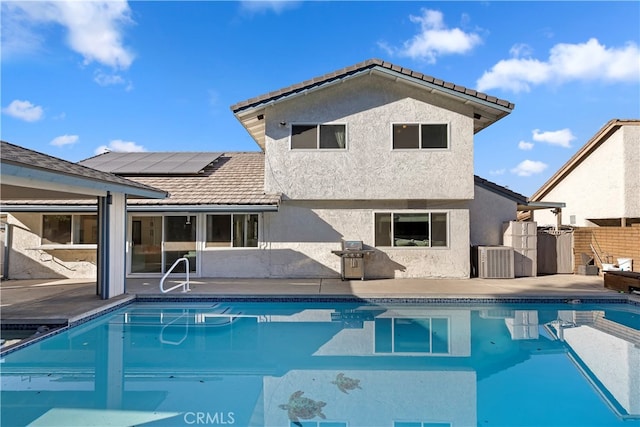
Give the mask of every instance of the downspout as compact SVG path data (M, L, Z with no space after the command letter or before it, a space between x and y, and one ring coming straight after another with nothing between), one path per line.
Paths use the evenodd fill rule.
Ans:
M11 242L12 238L12 224L6 223L1 225L4 227L5 235L4 244L3 261L3 265L2 278L5 280L9 279L9 271L10 249L12 246Z
M107 191L107 195L98 197L98 237L97 270L97 286L96 293L103 299L108 299L110 294L109 271L109 237L110 233L109 208L108 206L111 202L111 194Z

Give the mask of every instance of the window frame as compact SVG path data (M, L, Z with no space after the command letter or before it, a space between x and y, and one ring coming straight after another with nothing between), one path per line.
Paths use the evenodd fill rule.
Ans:
M414 317L380 316L375 318L373 324L374 348L374 354L379 355L429 356L447 357L452 355L452 331L451 333L452 320L450 316L444 315L436 315L432 316ZM401 326L401 322L418 323L428 322L428 328L426 328L428 340L422 343L428 344L428 351L410 350L403 350L399 339L402 335ZM446 351L441 351L438 346L434 346L434 338L438 337L438 332L434 326L434 321L446 321ZM376 334L384 325L381 323L388 321L387 331L382 330L381 337ZM384 332L390 332L387 337Z
M450 211L446 210L382 210L378 211L373 211L373 237L374 247L381 248L401 249L402 250L430 249L441 250L450 248ZM429 231L429 245L396 245L396 240L394 222L394 215L428 215ZM445 215L446 225L445 235L446 241L444 246L433 246L433 221L432 214L441 214ZM391 245L377 245L378 224L375 219L379 215L389 215L390 219L390 231Z
M390 139L391 151L397 151L449 151L451 148L451 124L448 122L392 122L391 125L390 135L391 135ZM406 148L395 148L395 127L400 125L417 126L418 128L418 142L417 147L413 148L410 147ZM422 138L423 126L446 126L446 147L436 147L438 148L423 147L423 142Z
M292 151L348 151L348 128L347 123L338 122L322 123L300 122L290 123L289 138L289 150ZM344 130L345 140L343 148L324 148L320 147L320 130L322 126L344 126ZM297 148L293 147L293 130L294 126L314 126L316 129L316 146L313 148Z
M256 212L222 212L218 213L206 213L203 223L204 230L202 242L203 248L205 251L212 250L247 249L258 249L260 246L262 233L261 228L262 221L260 213ZM229 229L230 239L227 245L210 245L208 237L209 218L215 216L229 216ZM234 246L236 238L235 232L236 226L236 216L244 216L243 227L242 246ZM252 216L255 216L255 229L256 237L250 239L248 235ZM246 245L249 240L255 240L255 245L250 246Z
M40 220L40 248L45 248L88 249L97 248L99 238L98 221L98 215L91 213L52 212L50 213L42 213ZM50 217L53 216L66 216L70 217L69 237L69 241L65 242L55 242L51 241L45 237L45 217ZM96 243L79 243L83 222L81 217L93 217L95 220L95 231ZM92 234L91 229L88 234Z

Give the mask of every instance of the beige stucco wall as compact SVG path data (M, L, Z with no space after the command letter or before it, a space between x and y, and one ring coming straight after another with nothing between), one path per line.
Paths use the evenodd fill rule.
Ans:
M470 237L471 245L503 245L503 231L502 233L503 222L516 220L517 216L517 203L495 193L475 185L475 196L474 200L470 202Z
M625 126L621 128L623 136L624 142L624 194L625 200L623 217L636 218L640 217L640 126Z
M606 218L639 217L640 211L640 127L638 126L625 126L617 130L544 197L542 201L566 203L566 207L562 209L562 225L587 226L594 225L587 218ZM534 211L534 220L541 226L556 225L556 216L549 210ZM571 215L575 215L575 222L571 222Z
M341 249L341 240L362 240L364 244L375 251L366 261L366 277L371 278L409 278L430 277L469 278L469 216L467 202L424 202L418 207L413 203L405 201L374 202L370 201L353 202L343 201L285 201L277 213L264 213L262 242L259 248L204 250L201 264L203 277L284 277L295 278L340 277L341 259L330 251ZM374 211L406 211L410 204L412 209L446 211L449 215L449 248L374 248Z
M41 241L42 213L15 213L7 215L7 222L12 225L12 236L9 260L9 278L14 279L74 278L96 280L96 249L54 249L40 249Z
M281 192L289 199L343 200L398 199L473 199L473 123L471 107L441 96L378 76L372 75L356 78L334 86L270 106L266 111L266 139L265 192ZM450 148L445 150L392 150L392 123L448 123L450 133ZM347 124L347 150L290 150L289 136L292 123L326 123L330 122Z

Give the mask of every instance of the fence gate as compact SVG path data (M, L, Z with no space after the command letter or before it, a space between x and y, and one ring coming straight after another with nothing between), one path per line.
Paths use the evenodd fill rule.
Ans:
M539 230L537 237L537 262L538 274L544 275L547 274L573 274L573 230Z

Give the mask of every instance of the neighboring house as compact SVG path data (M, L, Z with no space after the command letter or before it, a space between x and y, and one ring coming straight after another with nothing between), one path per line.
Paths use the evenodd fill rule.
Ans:
M567 206L561 210L543 210L535 211L533 218L539 226L550 225L565 225L581 227L590 226L626 226L640 222L640 120L621 120L615 119L608 122L535 193L529 198L532 203L560 200Z
M201 277L260 277L283 278L340 277L341 259L331 252L340 249L342 240L360 240L373 252L366 260L367 278L423 278L430 277L467 278L470 274L470 245L501 245L503 221L515 220L518 207L527 204L525 197L478 177L473 174L473 135L509 114L514 106L509 102L378 60L371 60L233 105L231 110L261 148L259 153L105 153L80 163L168 191L170 196L163 200L128 200L128 276L159 276L177 258L187 256L193 275ZM72 225L81 224L93 201L70 201L33 201L28 205L3 200L3 210L32 222L34 235L50 235L52 208Z

